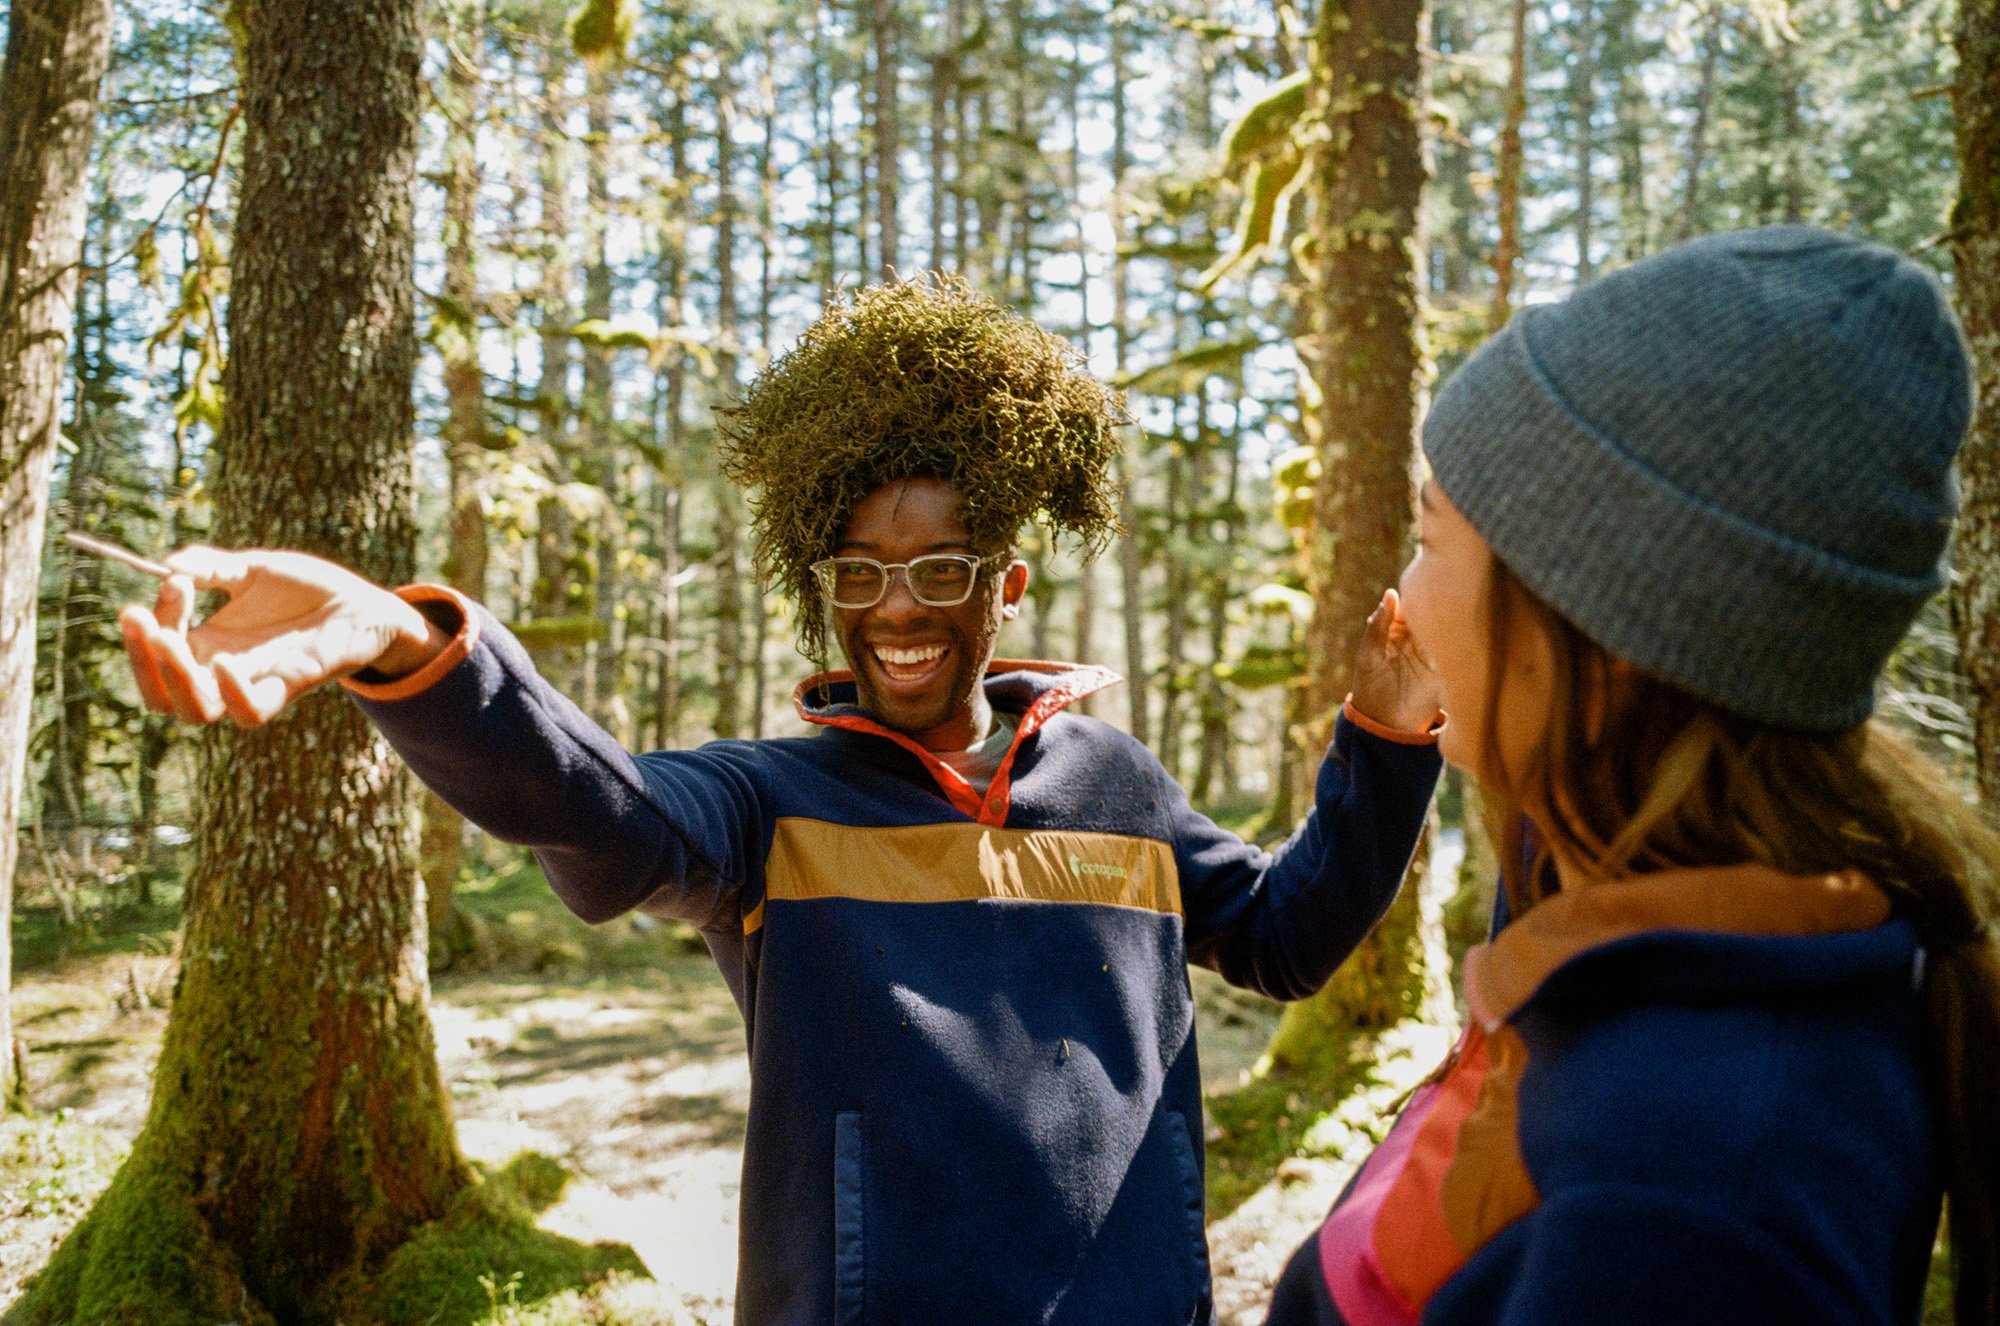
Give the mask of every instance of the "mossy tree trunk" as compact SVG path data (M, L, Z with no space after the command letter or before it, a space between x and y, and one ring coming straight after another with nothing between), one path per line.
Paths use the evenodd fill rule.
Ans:
M1993 0L1962 0L1955 37L1959 63L1954 99L1961 190L1951 217L1960 314L1973 351L1977 401L1972 432L1959 458L1964 501L1955 536L1954 560L1960 572L1956 616L1962 658L1973 688L1981 799L1989 807L2000 807L2000 101L1992 93L2000 81L2000 4Z
M1311 421L1321 464L1307 554L1314 611L1308 637L1307 701L1315 747L1326 738L1333 713L1351 687L1351 671L1367 617L1406 561L1414 510L1414 467L1423 357L1419 328L1416 211L1425 171L1419 134L1423 0L1327 0L1312 43L1316 109L1325 129L1314 160L1310 360L1320 399ZM1385 921L1321 993L1287 1009L1270 1047L1277 1064L1305 1062L1330 1026L1381 1027L1416 1011L1423 998L1425 968L1414 887L1406 887Z
M27 1322L331 1322L346 1292L468 1186L428 1022L422 895L415 859L410 780L355 706L331 688L301 699L279 722L249 733L218 726L205 736L197 864L186 895L182 968L145 1126L121 1172L16 1311ZM261 0L242 8L241 92L245 139L215 495L215 540L224 546L288 546L332 557L388 584L407 580L412 566L412 208L422 48L419 0L350 5Z
M17 1096L8 995L11 986L10 925L20 799L25 780L35 647L38 572L84 229L85 183L110 35L109 0L15 0L10 9L4 63L0 69L0 272L0 1106Z

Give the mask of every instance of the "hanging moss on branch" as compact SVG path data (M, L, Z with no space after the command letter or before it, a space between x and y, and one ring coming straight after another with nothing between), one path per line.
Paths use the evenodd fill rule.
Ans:
M568 33L574 50L589 63L601 66L623 59L635 30L638 8L637 0L583 0L571 12L568 19Z
M1108 469L1120 450L1114 429L1124 418L1120 397L1089 374L1078 351L1065 341L1006 311L955 277L928 276L836 299L793 348L757 376L739 407L723 414L724 473L752 491L757 566L798 603L799 643L814 660L825 660L825 612L809 564L831 554L856 502L878 486L901 478L926 477L949 481L961 498L961 516L980 550L1003 551L1031 518L1097 551L1116 532L1118 495Z

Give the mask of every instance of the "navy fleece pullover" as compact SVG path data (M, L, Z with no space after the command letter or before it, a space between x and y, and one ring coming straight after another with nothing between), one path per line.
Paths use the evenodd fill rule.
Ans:
M1431 738L1370 731L1350 711L1318 776L1316 812L1277 853L1259 851L1201 816L1146 748L1109 726L1061 709L1116 678L1097 669L995 662L984 684L994 707L1024 714L1013 749L983 796L937 758L858 710L851 679L801 686L801 714L828 729L818 737L714 742L695 750L632 756L540 678L519 644L481 608L424 586L404 595L461 630L447 653L411 679L350 688L423 781L491 834L533 848L563 902L593 923L639 907L698 926L735 994L746 1023L753 1077L743 1176L738 1319L748 1323L1201 1323L1212 1316L1203 1217L1201 1097L1186 962L1199 961L1236 983L1287 999L1316 991L1389 905L1419 836L1440 763Z
M1660 872L1566 890L1540 902L1467 957L1464 986L1473 1021L1441 1077L1418 1092L1318 1231L1292 1258L1275 1292L1268 1326L1528 1326L1556 1322L1656 1326L1910 1326L1917 1321L1940 1205L1937 1145L1923 1063L1921 956L1914 931L1873 884L1853 872L1805 878L1745 865Z

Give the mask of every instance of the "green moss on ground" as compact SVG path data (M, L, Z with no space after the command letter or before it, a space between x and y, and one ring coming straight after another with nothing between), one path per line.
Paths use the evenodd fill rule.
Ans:
M644 1265L627 1245L615 1243L586 1244L535 1227L535 1216L559 1200L571 1177L557 1160L525 1152L464 1190L445 1217L423 1227L373 1275L358 1275L328 1293L340 1305L330 1318L365 1326L654 1326L685 1320L650 1283ZM145 1139L19 1300L0 1319L6 1326L209 1326L220 1321L269 1326L274 1319L247 1290L232 1253L212 1239L191 1198L183 1167L151 1154ZM0 1173L48 1167L48 1143L17 1126L11 1151L0 1151ZM95 1150L69 1166L105 1163Z
M1325 1144L1313 1145L1326 1134L1315 1129L1371 1078L1373 1040L1351 1034L1335 1045L1308 1071L1274 1070L1253 1078L1234 1090L1207 1098L1210 1127L1206 1156L1207 1217L1212 1221L1225 1217L1276 1176L1280 1166L1293 1156L1325 1154Z

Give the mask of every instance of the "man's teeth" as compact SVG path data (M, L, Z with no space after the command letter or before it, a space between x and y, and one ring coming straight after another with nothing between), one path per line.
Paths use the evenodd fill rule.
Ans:
M902 666L915 666L941 658L946 649L941 644L915 649L898 649L875 647L877 658L886 663Z

